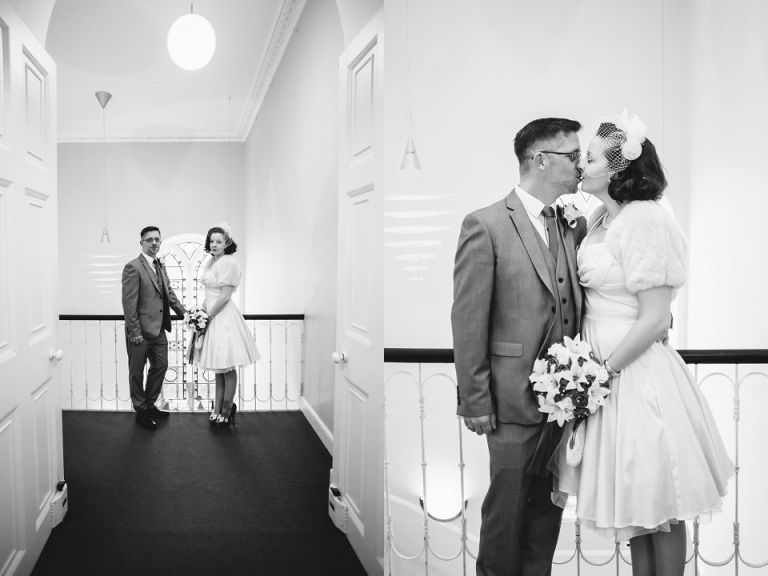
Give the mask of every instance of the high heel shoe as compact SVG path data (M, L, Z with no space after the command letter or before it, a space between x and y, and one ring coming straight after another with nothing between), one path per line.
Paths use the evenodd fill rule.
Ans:
M219 417L219 414L214 413L212 412L209 416L209 424L212 426L216 425Z
M236 405L233 403L228 417L224 417L220 415L217 421L217 426L221 428L229 428L230 426L235 424Z

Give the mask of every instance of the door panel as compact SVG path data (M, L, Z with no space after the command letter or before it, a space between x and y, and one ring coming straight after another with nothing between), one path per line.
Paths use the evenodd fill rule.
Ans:
M0 492L0 516L3 520L0 524L0 574L6 574L5 570L13 561L19 551L19 538L16 508L20 497L17 488L15 473L17 466L14 445L14 420L10 417L0 422L0 484L3 488Z
M10 7L0 0L0 184L0 576L30 574L51 531L50 504L58 480L63 479L60 396L57 365L49 359L50 352L58 349L57 268L56 120L55 65Z
M383 39L382 31L383 15L381 10L351 44L340 59L339 233L337 332L337 352L343 352L347 360L339 363L336 373L334 417L333 477L348 508L347 537L369 575L383 574L384 521L383 516L383 270L382 262L383 236L381 192L382 173L380 148Z

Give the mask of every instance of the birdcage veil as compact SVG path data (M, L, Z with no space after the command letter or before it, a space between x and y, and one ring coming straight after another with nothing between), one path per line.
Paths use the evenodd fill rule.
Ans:
M588 176L593 178L621 172L629 166L630 162L638 158L641 154L647 126L637 115L629 115L625 108L621 116L604 116L597 119L592 130L587 150L587 157L584 166L584 173Z

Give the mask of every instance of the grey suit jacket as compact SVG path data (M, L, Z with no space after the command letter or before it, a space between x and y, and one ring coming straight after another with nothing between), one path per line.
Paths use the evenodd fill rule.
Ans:
M157 278L144 256L139 257L127 263L124 268L122 276L122 303L125 320L127 338L142 336L147 339L155 339L162 329L163 315L163 299ZM179 301L171 287L165 268L160 266L163 277L163 282L171 308L179 314L184 314L184 308Z
M518 195L513 191L503 200L467 215L463 222L455 260L452 317L455 364L458 381L458 414L465 417L477 417L496 412L499 422L529 425L541 422L545 415L538 411L538 404L528 379L535 360L545 352L554 322L555 291L536 232ZM577 274L575 250L587 232L585 218L579 218L576 228L561 227L577 313L576 332L582 307L582 296Z

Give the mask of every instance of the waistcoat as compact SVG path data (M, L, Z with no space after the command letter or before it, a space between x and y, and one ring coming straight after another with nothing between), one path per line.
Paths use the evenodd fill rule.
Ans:
M573 338L577 335L577 314L573 294L573 289L568 268L564 245L560 228L562 224L558 224L558 232L556 236L558 244L558 256L556 261L543 239L537 233L536 235L545 260L550 277L555 290L554 323L548 334L538 357L542 356L552 344L562 343L565 336Z

